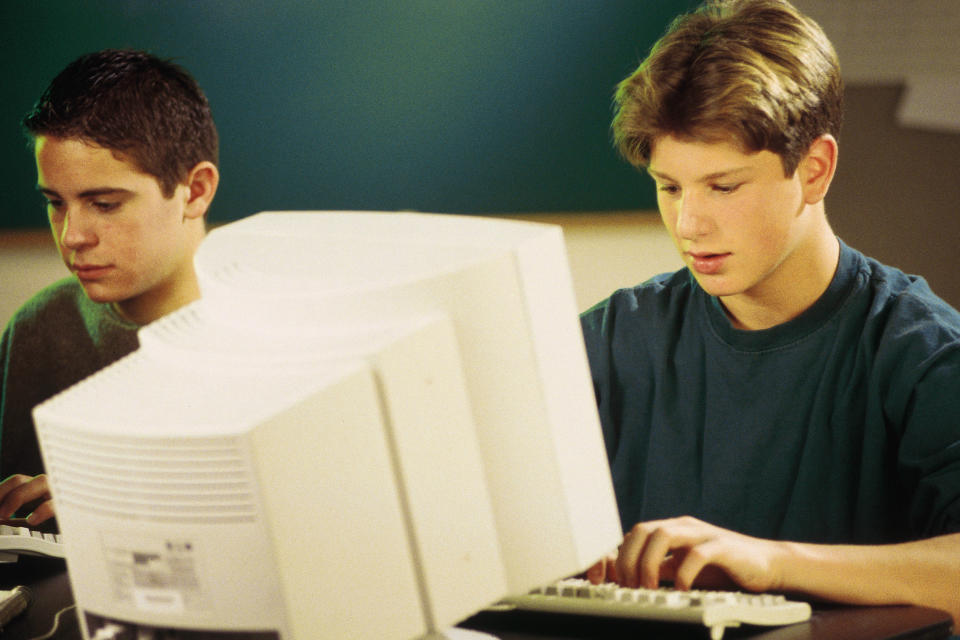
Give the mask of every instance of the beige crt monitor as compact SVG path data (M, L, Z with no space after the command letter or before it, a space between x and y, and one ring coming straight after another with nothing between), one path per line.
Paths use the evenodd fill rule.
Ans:
M36 408L35 418L65 544L69 574L86 639L111 631L230 639L405 638L469 635L449 627L500 598L582 570L618 545L621 536L561 232L554 226L465 216L360 212L261 213L211 232L195 258L203 299L140 330L141 349Z

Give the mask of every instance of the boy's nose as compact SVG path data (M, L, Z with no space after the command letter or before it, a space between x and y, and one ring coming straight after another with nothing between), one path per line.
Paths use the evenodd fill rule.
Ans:
M81 213L76 210L70 210L68 209L63 218L62 226L59 230L59 239L61 244L65 247L72 249L77 249L93 243L95 235L88 219Z

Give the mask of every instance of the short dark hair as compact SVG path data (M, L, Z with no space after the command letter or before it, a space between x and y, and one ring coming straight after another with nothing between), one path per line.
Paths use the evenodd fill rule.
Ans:
M619 84L614 98L615 116L612 125L614 141L624 158L640 167L649 163L652 143L663 135L707 141L731 141L747 151L770 151L780 156L786 175L792 175L813 140L827 132L839 138L842 116L843 83L835 50L820 27L785 0L709 0L697 10L676 19L635 72Z
M171 197L177 185L183 182L192 168L203 160L218 164L218 136L207 98L191 75L178 65L143 51L110 49L83 55L65 67L53 80L22 123L32 143L40 135L81 139L124 154L141 170L156 178L165 197Z

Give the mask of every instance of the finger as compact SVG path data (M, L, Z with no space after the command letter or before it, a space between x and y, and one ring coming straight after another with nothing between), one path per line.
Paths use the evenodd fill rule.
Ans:
M20 474L15 474L8 477L1 482L0 483L0 501L13 490L31 480L31 476Z
M586 573L586 579L594 585L602 583L606 577L607 569L606 570L607 559L603 558L588 569Z
M688 550L675 570L675 586L680 589L690 589L701 574L708 565L715 564L717 568L722 570L722 564L716 564L722 562L720 555L723 544L715 539L695 546Z
M31 481L31 477L23 475L14 475L5 479L0 485L0 519L9 519L23 504L17 496L17 491L24 485Z
M27 518L28 524L31 526L37 526L56 516L52 500L47 500L39 505Z
M607 582L618 583L620 582L616 567L617 561L617 555L613 555L607 558L606 567L606 574L605 579Z
M45 498L50 498L48 487L45 475L40 475L21 483L7 493L0 504L0 518L9 518L26 503Z
M14 517L10 518L0 519L0 525L4 525L14 527L26 527L31 526L26 517Z
M679 544L674 537L663 528L658 528L648 537L647 542L638 562L639 573L638 578L640 586L653 589L659 587L661 566L667 561L670 551Z
M617 582L616 566L617 554L613 553L603 558L592 566L586 573L586 578L593 584L600 584L604 582Z
M648 534L648 525L638 524L626 535L620 548L615 565L615 570L618 584L629 587L635 587L639 586L638 564L645 545Z
M661 581L675 581L676 577L676 570L683 556L683 552L674 552L667 556L661 564L659 571Z

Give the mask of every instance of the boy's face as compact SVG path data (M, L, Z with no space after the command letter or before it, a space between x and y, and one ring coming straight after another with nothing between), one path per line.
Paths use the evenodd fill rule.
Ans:
M759 302L778 300L789 293L792 279L804 275L803 251L797 251L809 234L811 216L805 215L805 199L798 174L785 178L779 155L769 152L745 153L730 143L707 143L665 136L656 140L652 148L648 171L657 184L658 204L662 218L686 265L705 291L716 297L748 296Z
M64 263L78 279L91 299L98 302L116 303L122 313L126 306L144 308L136 303L155 299L162 307L163 299L194 280L192 262L194 247L183 222L188 195L187 185L179 185L171 198L165 198L156 179L138 169L119 153L81 140L39 136L34 140L38 177L38 188L48 201L48 216L53 234Z

